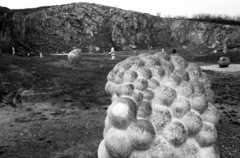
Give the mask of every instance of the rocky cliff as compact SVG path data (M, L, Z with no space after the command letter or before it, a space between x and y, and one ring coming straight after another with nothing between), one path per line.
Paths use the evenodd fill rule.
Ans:
M29 51L40 51L44 53L64 52L68 52L74 47L82 48L84 52L94 52L97 47L104 51L109 51L112 46L117 50L127 50L131 49L130 45L136 45L138 49L153 49L171 46L188 45L210 45L217 42L218 44L229 43L227 44L240 43L240 26L234 25L226 25L203 22L199 22L191 20L183 20L163 18L147 14L120 9L96 4L84 3L73 3L71 4L48 7L30 13L24 14L18 11L11 15L6 15L12 18L7 18L8 20L3 19L5 15L1 15L0 21L5 21L0 26L1 28L0 37L2 41L11 42L15 45Z

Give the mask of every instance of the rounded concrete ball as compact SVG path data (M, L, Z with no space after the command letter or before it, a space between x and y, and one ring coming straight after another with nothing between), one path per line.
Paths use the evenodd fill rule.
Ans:
M139 54L138 57L142 58L146 58L147 56L151 56L151 54L149 53L141 53L143 54Z
M181 120L187 128L188 134L190 136L196 135L201 129L203 125L202 119L200 115L196 112L192 110L190 111L184 116L183 117Z
M112 125L109 120L108 115L105 119L105 126L103 134L104 139L106 135L109 130L110 128L111 130Z
M204 72L202 72L202 75L199 79L199 81L203 83L205 88L211 88L212 83L210 77L208 76L209 75Z
M192 96L194 92L194 90L193 86L189 83L185 81L183 81L179 86L178 88L177 86L177 93L179 96L183 96L188 98Z
M135 80L138 76L136 72L132 70L127 70L126 72L125 70L124 77L124 82L134 82Z
M174 158L175 156L174 150L175 150L173 145L170 144L165 138L161 136L157 136L153 144L152 143L152 147L148 150L148 154L149 154L151 158Z
M207 88L208 89L205 89L206 94L208 103L210 103L214 104L216 99L216 97L214 93L211 89Z
M171 144L175 146L179 146L186 142L186 141L188 137L188 133L184 126L181 122L177 121L174 121L167 125L164 129L162 133L164 138L170 142Z
M137 117L145 119L149 119L152 112L152 108L150 103L145 101L142 101L138 104Z
M72 50L70 53L69 51L68 58L69 62L70 60L70 63L75 65L79 63L81 61L82 57L82 50L80 49L76 49Z
M112 70L108 73L107 80L110 81L115 82L115 80L116 74L120 71L118 69L114 69Z
M217 132L213 124L205 122L203 122L203 124L202 128L198 134L197 134L195 138L198 143L201 147L208 147L212 145L216 142L217 136Z
M136 104L131 99L127 98L120 98L116 104L112 104L109 109L108 112L108 116L110 121L113 126L119 129L126 129L130 124L130 123L136 119L136 115L137 109Z
M151 145L155 137L155 131L153 125L147 120L140 119L135 122L132 123L128 128L126 132L129 140L132 144L134 149L139 150L144 150L148 149Z
M124 72L120 71L116 74L115 79L115 83L117 84L121 84L125 81L123 79L124 75Z
M100 144L98 148L98 158L112 158L114 157L110 155L106 148L105 144L105 142L106 144L105 139L103 139Z
M191 106L189 101L186 99L182 97L177 97L177 98L170 107L170 108L172 112L173 117L179 118L178 119L183 117L185 114L191 110Z
M137 59L139 60L135 60L133 63L132 68L137 69L140 67L144 67L145 66L145 62L141 59Z
M130 158L151 158L148 153L147 150L142 150L144 151L138 150L134 150L131 155Z
M227 57L221 57L218 61L219 67L228 67L230 63L230 59Z
M119 95L127 95L131 96L132 95L134 91L134 87L133 84L127 83L125 85L124 83L121 87L121 94Z
M190 99L191 107L192 109L196 111L200 114L201 114L207 109L208 105L207 98L204 96L200 96L198 97L194 97Z
M145 67L143 67L139 69L138 68L137 73L140 78L143 78L147 80L151 78L152 77L152 73L151 70Z
M117 90L118 86L112 82L107 82L107 84L105 86L105 91L108 93L114 95L112 94L117 94Z
M154 97L154 92L150 90L147 90L143 91L143 97L144 95L143 99L150 100L152 100Z
M172 118L170 111L166 108L165 110L165 108L161 108L157 109L158 108L153 108L151 118L150 116L150 120L154 126L156 131L158 134L162 133L163 130L166 125L170 122L171 122Z
M149 80L148 81L149 88L154 89L155 89L160 86L160 83L158 82L159 81L153 78L152 78Z
M154 100L155 101L161 104L162 105L166 106L170 106L176 98L177 97L177 93L176 90L170 87L165 85L162 85L156 89L155 94L156 92Z
M164 71L163 67L159 66L154 66L156 67L150 67L151 72L152 70L153 77L154 77L160 81L165 75L165 71Z
M200 153L199 149L200 150L199 146L198 145L194 139L188 139L186 142L179 147L177 149L175 153L176 153L176 157L179 158L208 158L206 157L201 157Z
M201 68L196 64L194 63L189 63L187 68L186 69L186 70L188 73L191 80L194 80L200 78L202 74Z
M147 80L142 78L139 78L135 80L134 83L134 87L139 90L143 91L147 89L148 87L148 81Z
M144 96L142 92L137 90L135 90L132 96L135 101L138 102L142 101Z
M161 64L159 59L157 58L153 58L152 56L148 56L142 59L145 61L145 66L148 67L154 67Z
M207 110L200 116L202 116L202 120L205 122L208 122L214 124L212 125L217 125L218 121L219 123L220 115L217 109L213 104L209 103L208 106Z
M200 148L200 150L201 158L220 158L220 154L218 149L216 145L212 145L212 146L204 148Z
M106 143L105 141L106 148L110 155L111 155L115 158L126 158L130 155L133 150L131 143L127 137L125 132L121 131L117 131L117 132L112 133L107 136L106 139Z
M189 82L190 78L189 79L189 75L186 71L176 70L175 69L174 73L181 77L182 81L184 81Z
M175 69L178 70L183 70L187 68L188 66L188 64L186 60L179 56L171 56L171 60L174 65Z
M172 74L169 76L164 77L164 79L160 82L162 82L166 85L176 88L178 86L179 86L182 81L181 77L176 74Z
M156 57L160 59L165 59L163 60L169 61L171 59L170 55L164 52L158 52L154 54L153 57Z
M194 89L194 96L201 96L205 93L205 89L204 84L200 82L197 80L193 80L189 82L192 84L192 85Z
M161 66L162 65L166 75L170 75L172 72L173 74L173 72L175 69L173 64L169 62L163 60L160 62L162 62Z

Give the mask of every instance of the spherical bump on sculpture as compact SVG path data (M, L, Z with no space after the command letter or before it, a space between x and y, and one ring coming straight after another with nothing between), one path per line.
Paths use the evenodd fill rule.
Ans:
M152 108L150 103L145 101L141 101L138 106L137 113L137 118L149 119L151 115L152 111Z
M127 83L125 85L124 83L121 87L121 95L127 95L131 96L132 95L134 91L134 87L133 84Z
M202 75L199 79L200 82L204 83L204 87L207 88L211 88L212 83L210 77L204 72L202 72Z
M138 68L137 73L140 78L143 78L147 80L151 78L152 77L152 73L151 70L145 67L139 69Z
M175 69L173 64L169 62L165 61L161 61L162 63L162 65L166 75L170 75L172 72L173 74L173 72Z
M208 105L207 99L206 96L196 96L198 97L194 97L190 99L191 107L192 109L196 111L200 114L201 114L207 109Z
M105 144L105 142L106 144L105 139L103 139L100 144L98 148L98 158L113 158L109 153L106 148Z
M194 95L197 96L201 96L205 93L205 89L204 84L200 82L197 80L191 80L190 82L192 85L194 89Z
M160 83L158 82L159 81L153 78L151 78L148 82L149 88L154 89L155 89L160 86Z
M135 80L134 83L134 87L139 90L143 91L148 88L148 81L147 80L142 78L139 78Z
M142 59L145 61L145 66L148 67L154 67L161 64L158 58L153 58L152 56L148 56Z
M189 63L187 68L186 69L186 70L188 73L191 80L194 80L200 78L202 74L201 68L196 64L194 63Z
M130 158L151 158L148 153L147 150L134 150L131 154Z
M189 101L186 99L182 97L177 97L177 98L170 107L173 117L179 118L178 119L183 117L185 114L191 110L191 106Z
M137 90L135 90L132 96L135 101L138 102L142 101L144 96L142 92Z
M208 103L210 103L214 104L216 99L216 97L213 91L209 88L205 89L205 90Z
M188 137L188 133L184 126L181 122L177 121L174 121L167 125L164 129L162 133L164 138L169 141L169 142L175 146L179 146L186 142L186 141Z
M111 105L111 106L108 111L108 116L110 121L113 126L119 129L126 129L130 124L130 123L136 119L136 115L137 109L136 104L131 99L127 98L120 98L116 104Z
M194 90L193 86L189 83L185 81L181 82L181 83L177 88L177 94L181 96L187 97L188 98L192 96L194 92Z
M143 99L150 100L152 100L154 97L154 92L150 90L147 90L143 91Z
M151 123L147 120L140 119L135 122L132 123L128 128L126 132L129 139L132 144L134 149L139 150L144 150L148 149L151 145L155 137L155 133L156 135L154 128Z
M181 77L176 74L172 74L169 76L164 77L163 81L160 81L166 83L164 84L170 86L175 88L180 85L181 81L182 81Z
M105 91L110 94L117 94L117 88L118 86L112 82L107 82L107 84L105 86Z
M213 104L209 103L208 107L205 112L200 116L202 116L202 120L205 122L208 122L214 124L212 125L217 125L218 121L219 123L220 116L219 111L218 113L217 109Z
M204 148L200 148L200 152L201 158L220 158L220 154L218 149L216 145L212 145L212 146Z
M127 70L126 72L125 70L124 77L124 82L134 82L135 80L138 76L136 72L132 70Z
M145 66L145 62L141 59L137 59L139 60L135 60L133 63L132 67L138 69L136 68L143 67Z
M106 148L110 155L114 156L112 157L122 158L126 158L130 155L133 150L132 145L128 138L127 137L125 132L121 131L117 131L117 132L112 133L107 136L106 139L106 143L105 141Z
M106 134L112 126L111 122L109 120L108 115L105 119L105 126L103 134L104 139L106 135Z
M118 73L119 70L117 69L113 69L115 70L111 70L108 74L107 79L109 81L115 82L115 78L117 73Z
M196 112L192 110L190 111L184 116L183 117L181 120L187 128L188 134L190 137L196 135L201 129L203 125L202 119L200 115Z
M157 109L157 104L156 106L155 104L156 108L153 108L151 118L150 116L150 120L154 126L156 131L158 134L162 133L163 130L166 125L170 122L171 122L172 118L170 111L166 108L167 109L159 107Z
M203 122L203 124L202 128L195 137L195 139L201 147L208 147L212 145L216 142L217 136L217 132L213 124L205 122Z
M157 135L155 140L148 152L148 154L149 154L151 158L174 158L175 156L174 150L174 146L167 141L164 137Z
M79 63L81 61L82 57L82 50L80 49L76 49L72 50L71 52L69 52L68 56L68 60L69 60L71 64L75 65Z
M117 73L115 77L115 83L117 84L121 84L125 81L123 79L124 75L124 72L121 71Z
M166 106L170 106L173 102L177 96L177 94L176 90L168 86L162 85L157 89L158 93L156 94L156 98L155 96L154 100L161 104Z
M154 66L156 67L151 67L150 70L151 70L154 77L160 81L164 76L165 75L165 71L164 71L163 67L159 66Z
M187 68L188 64L186 60L179 56L171 56L171 60L174 65L176 70L183 70Z

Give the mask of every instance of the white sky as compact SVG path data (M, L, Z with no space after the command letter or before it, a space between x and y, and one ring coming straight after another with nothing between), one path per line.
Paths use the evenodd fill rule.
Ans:
M156 15L157 12L160 12L162 16L170 15L173 16L191 16L194 14L204 13L217 14L225 14L230 16L234 16L239 15L240 17L240 0L1 0L0 6L4 6L13 9L31 8L36 7L42 6L57 5L66 4L76 2L87 2L101 4L120 8L128 10L132 10L151 14Z

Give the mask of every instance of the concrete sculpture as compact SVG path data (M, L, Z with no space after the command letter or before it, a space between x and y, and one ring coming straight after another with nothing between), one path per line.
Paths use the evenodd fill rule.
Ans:
M109 72L107 79L108 81L104 89L112 95L112 104L108 107L103 135L104 139L101 142L98 149L98 158L220 158L219 153L215 144L217 137L217 132L215 126L219 120L219 113L214 105L215 99L214 94L211 88L211 82L206 73L202 72L198 65L187 63L182 57L160 52L153 55L149 54L141 54L138 56L131 57L117 64L112 71Z
M221 57L218 62L219 66L222 67L228 67L230 63L230 59L227 57Z
M75 49L71 51L68 55L68 59L72 65L73 64L75 66L81 61L82 57L82 50L80 49Z

